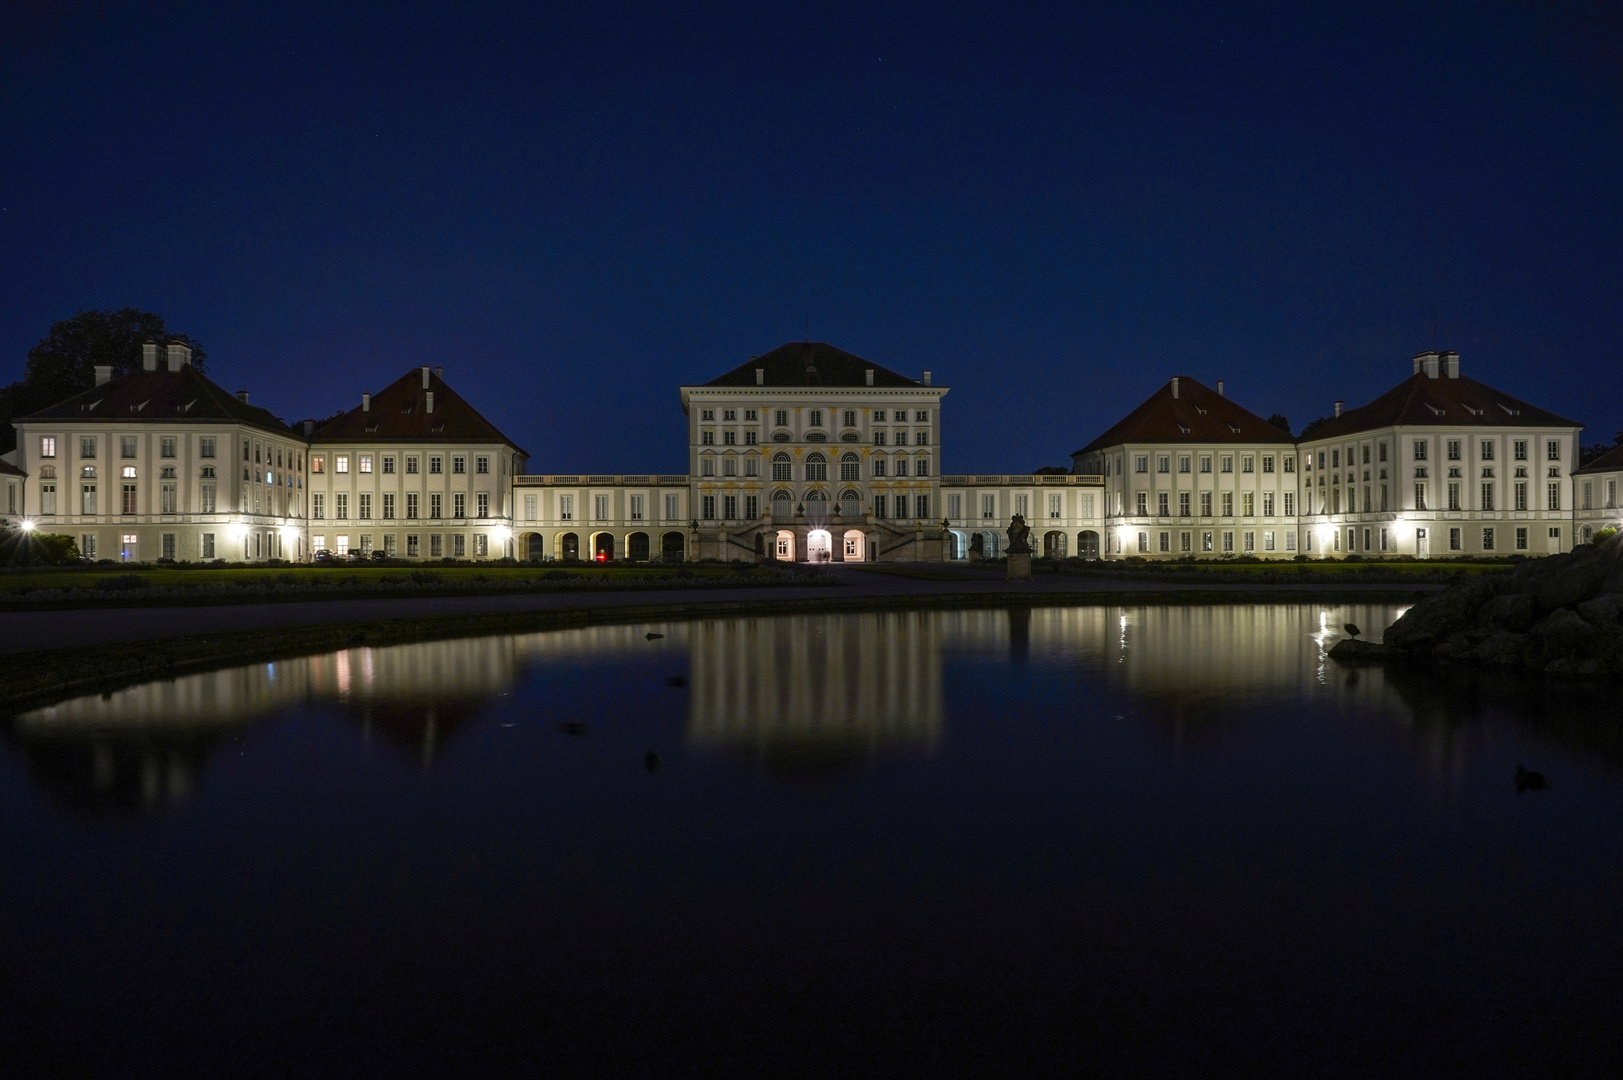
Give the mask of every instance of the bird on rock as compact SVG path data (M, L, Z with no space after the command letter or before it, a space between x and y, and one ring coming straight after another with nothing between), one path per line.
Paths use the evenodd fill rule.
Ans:
M1358 626L1351 622L1344 624L1344 629L1351 637L1356 638L1360 636L1361 632Z
M1527 769L1518 764L1515 768L1515 786L1518 794L1527 791L1536 791L1545 789L1549 783L1548 778L1539 772Z

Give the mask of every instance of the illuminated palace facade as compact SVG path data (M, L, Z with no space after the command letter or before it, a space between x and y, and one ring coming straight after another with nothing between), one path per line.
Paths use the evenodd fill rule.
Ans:
M1578 469L1579 425L1460 374L1457 353L1422 352L1405 380L1367 405L1335 413L1297 437L1188 376L1176 376L1073 456L1068 474L942 474L946 394L927 370L914 379L824 343L789 343L704 383L679 388L688 432L686 472L680 474L568 475L530 470L528 454L450 387L441 368L418 367L333 418L290 425L198 373L184 344L146 345L142 370L116 378L101 368L94 388L17 422L18 448L0 461L6 523L72 536L87 556L128 561L309 560L325 552L411 559L854 561L950 561L999 556L1012 516L1022 515L1042 556L1114 559L1548 554L1618 525L1623 450Z

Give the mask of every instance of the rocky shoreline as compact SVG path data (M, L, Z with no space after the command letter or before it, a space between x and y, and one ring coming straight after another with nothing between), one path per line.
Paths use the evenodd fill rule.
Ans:
M1386 630L1382 643L1345 638L1332 648L1329 656L1344 663L1387 663L1458 664L1568 676L1623 677L1623 534L1598 545L1585 545L1569 553L1529 561L1507 576L1460 578L1440 592L1417 603Z

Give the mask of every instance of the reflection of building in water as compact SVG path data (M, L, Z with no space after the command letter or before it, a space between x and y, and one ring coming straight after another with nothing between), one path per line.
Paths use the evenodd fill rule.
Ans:
M932 746L940 734L942 720L939 616L930 612L836 616L799 616L702 622L688 625L691 707L687 733L690 744L756 753L771 766L800 770L836 767L886 747Z

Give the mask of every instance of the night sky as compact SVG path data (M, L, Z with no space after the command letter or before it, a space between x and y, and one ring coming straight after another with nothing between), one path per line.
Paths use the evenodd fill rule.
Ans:
M945 13L932 5L537 6L73 3L32 0L0 17L0 381L20 377L27 348L78 308L144 307L203 342L214 378L292 420L346 409L416 364L443 364L448 381L532 454L532 472L682 472L687 459L677 385L704 381L784 342L810 336L953 389L944 404L942 471L1016 472L1059 463L1175 373L1227 381L1230 395L1258 413L1286 412L1296 430L1340 398L1359 405L1409 374L1412 353L1436 345L1461 351L1464 372L1589 425L1584 441L1607 441L1623 424L1623 23L1619 5L1281 5L1274 9L1132 5L1132 14L986 4Z

